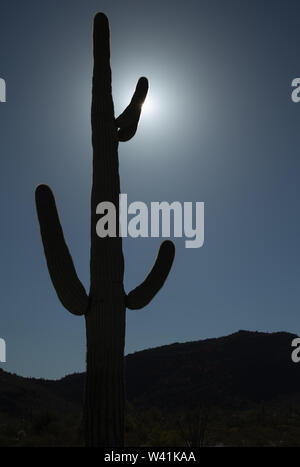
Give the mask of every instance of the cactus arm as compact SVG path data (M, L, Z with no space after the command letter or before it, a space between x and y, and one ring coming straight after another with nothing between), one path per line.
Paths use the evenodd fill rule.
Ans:
M175 246L173 242L168 239L161 244L157 257L153 267L145 281L127 295L126 300L126 304L127 308L135 310L140 309L149 304L154 297L164 284L171 269L175 254Z
M121 142L125 142L130 140L136 133L140 117L141 116L142 106L146 98L148 92L149 86L147 78L143 77L138 80L135 92L130 103L123 113L116 119L116 123L118 130L118 140Z
M84 288L77 275L75 269L71 256L65 241L56 206L55 199L51 190L47 185L39 185L36 190L36 204L42 239L49 272L53 284L59 298L64 307L74 315L82 315L86 313L89 300Z

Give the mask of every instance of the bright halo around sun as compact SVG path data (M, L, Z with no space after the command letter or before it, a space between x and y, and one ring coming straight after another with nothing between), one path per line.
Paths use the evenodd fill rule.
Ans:
M153 96L151 92L148 92L148 93L144 102L142 105L141 112L141 119L143 119L143 117L148 118L146 119L156 117L157 109L157 101ZM116 98L116 101L120 103L120 106L119 113L122 113L127 107L131 101L132 95L125 93ZM115 112L118 113L118 111Z
M147 96L142 106L142 114L148 115L152 115L154 113L155 109L155 104L154 106L153 100L151 96L147 95Z

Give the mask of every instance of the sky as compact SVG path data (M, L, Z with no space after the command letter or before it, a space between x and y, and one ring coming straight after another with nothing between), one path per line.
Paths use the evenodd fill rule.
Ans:
M300 268L299 253L300 223L299 219L300 179L299 144L300 105L291 101L291 81L300 76L299 42L300 38L300 4L298 0L171 0L108 0L26 0L0 0L0 78L6 79L7 103L0 103L1 225L0 236L0 336L6 340L7 360L0 368L20 375L55 379L85 369L85 318L71 315L60 303L50 281L44 257L34 202L34 190L39 183L48 183L54 191L65 235L81 281L89 289L90 201L92 156L90 118L92 63L92 24L94 14L101 10L109 17L111 31L111 62L116 117L127 106L139 76L147 76L150 82L149 105L142 116L136 137L119 147L121 190L128 195L128 201L205 202L205 244L199 249L185 249L184 239L176 238L176 258L167 283L147 308L137 311L127 311L126 354L147 348L226 335L242 329L268 332L285 331L300 334ZM124 239L125 287L127 293L143 281L154 261L161 239Z

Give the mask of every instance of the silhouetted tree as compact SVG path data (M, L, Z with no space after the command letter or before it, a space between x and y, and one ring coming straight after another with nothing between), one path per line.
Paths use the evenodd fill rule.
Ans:
M117 224L117 237L99 238L96 233L96 225L97 221L96 208L98 204L104 201L112 202L115 206L118 220L120 186L118 156L118 145L120 141L129 141L134 135L138 125L142 106L148 91L148 80L142 77L138 82L134 95L127 109L115 121L111 87L109 24L105 15L99 12L94 19L94 66L92 100L93 179L91 199L91 245L90 268L90 290L87 294L76 273L73 262L64 238L57 211L54 197L49 187L41 184L36 190L36 204L45 254L50 275L60 301L73 315L85 315L87 343L87 367L85 397L85 438L87 446L121 446L124 442L124 366L125 314L126 308L139 309L147 305L163 285L171 268L175 252L174 244L170 241L163 242L152 270L144 282L126 296L123 285L124 263L122 248L122 241Z

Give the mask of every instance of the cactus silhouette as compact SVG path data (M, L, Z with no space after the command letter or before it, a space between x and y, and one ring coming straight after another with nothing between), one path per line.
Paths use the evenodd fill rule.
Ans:
M120 187L118 156L118 143L130 140L136 132L143 104L148 91L148 82L146 78L140 78L129 107L115 120L111 86L110 51L109 25L107 17L102 13L95 15L93 36L94 48L94 63L91 120L92 124L93 170L91 201L91 242L90 265L90 290L88 296L78 277L69 251L65 241L58 215L54 197L50 188L44 184L36 188L36 204L42 239L49 273L54 287L61 302L67 310L76 315L84 315L86 324L87 354L84 416L85 422L85 441L87 446L122 446L124 442L124 410L125 400L124 377L124 356L126 308L139 309L147 305L163 285L171 268L175 253L174 243L168 240L161 244L157 258L151 271L143 283L126 296L123 283L124 265L121 236L100 238L96 234L97 205L104 201L112 202L115 206L118 220Z

